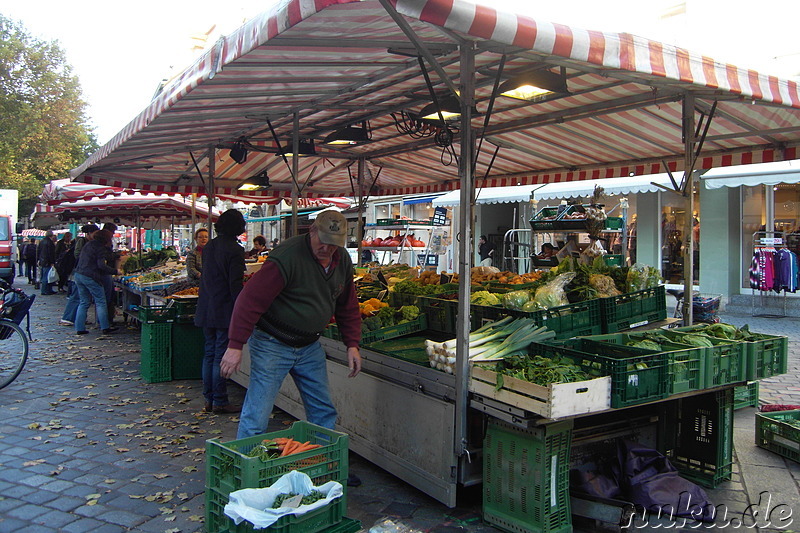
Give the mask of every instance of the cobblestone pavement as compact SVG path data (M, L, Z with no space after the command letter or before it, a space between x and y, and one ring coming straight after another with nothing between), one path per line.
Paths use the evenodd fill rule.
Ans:
M235 416L202 413L201 382L193 380L148 384L139 377L140 342L138 329L126 328L105 336L95 329L85 336L75 336L72 328L57 325L65 300L64 296L38 296L32 315L32 355L19 379L0 392L0 533L46 532L113 532L132 531L177 533L203 531L205 471L204 443L208 438L234 439L238 420ZM366 528L387 517L417 530L440 533L467 531L479 533L497 531L480 521L480 492L465 490L458 508L449 509L407 484L351 453L349 468L363 480L362 486L349 488L347 516L360 520ZM743 513L748 506L759 501L759 491L767 489L800 514L797 480L800 476L800 466L753 446L753 409L742 409L736 415L734 480L708 492L715 504L724 504L732 514ZM762 382L762 401L799 404L797 321L728 316L724 320L735 324L748 323L754 331L791 335L789 374ZM282 429L293 421L289 416L277 411L269 430ZM245 391L234 383L229 387L233 402L240 403ZM18 285L30 292L30 286Z

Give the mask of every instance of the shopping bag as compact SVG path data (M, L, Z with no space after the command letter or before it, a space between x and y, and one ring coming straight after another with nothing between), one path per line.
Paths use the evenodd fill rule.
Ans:
M224 513L237 525L246 520L253 525L253 529L262 529L270 526L283 516L291 514L298 516L330 504L335 499L343 496L343 486L335 481L330 481L320 486L315 487L310 477L305 473L298 471L291 471L274 482L270 487L255 489L242 489L229 493L229 502L224 509ZM308 505L301 505L295 508L284 507L273 509L272 505L276 497L283 493L309 494L313 489L325 494L325 498Z
M58 273L54 267L50 267L52 268L49 270L47 282L51 284L56 283L60 280L59 279Z

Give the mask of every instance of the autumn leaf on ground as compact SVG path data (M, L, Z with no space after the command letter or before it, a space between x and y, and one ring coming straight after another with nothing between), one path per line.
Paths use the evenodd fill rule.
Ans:
M38 423L32 423L27 426L28 429L38 429L42 426Z
M172 528L164 531L164 533L180 533L182 529L178 528Z
M189 520L195 522L201 522L205 519L202 516L198 515L192 515L188 517Z
M192 466L189 466L182 468L182 472L188 473L197 471L198 470L196 467Z
M163 479L170 476L169 474L165 473L157 473L152 475L157 479Z
M172 515L167 517L163 520L166 522L173 522L176 520L177 516L176 515Z
M103 481L104 484L112 484L116 483L116 480L114 479L108 478Z
M45 459L36 459L38 460L33 460L24 462L22 466L34 466L45 462Z
M120 453L130 452L129 451L131 450L127 448L116 448L116 451Z

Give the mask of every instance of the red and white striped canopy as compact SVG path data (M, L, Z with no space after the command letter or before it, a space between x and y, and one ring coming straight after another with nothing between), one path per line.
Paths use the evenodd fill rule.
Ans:
M116 197L94 198L72 202L66 202L56 205L37 204L33 214L33 225L44 227L62 222L77 222L114 221L126 225L135 225L139 223L147 223L149 227L156 223L167 226L172 223L184 223L192 220L192 206L190 202L174 197L137 194L132 194ZM208 219L208 207L204 204L196 203L195 208L195 218L199 223ZM212 212L212 220L216 220L220 213L216 208Z
M287 0L220 41L167 86L140 115L72 173L77 180L100 185L173 193L206 192L212 172L217 194L235 194L239 182L266 169L273 188L253 194L286 196L294 183L287 164L275 154L279 145L289 147L296 119L301 138L317 140L317 157L300 158L298 180L302 197L356 196L356 158L367 160L367 180L362 189L374 195L437 192L458 188L458 134L451 153L443 150L433 137L413 137L400 131L395 120L403 111L417 112L430 101L426 75L437 92L459 85L463 50L473 49L474 67L463 70L474 74L477 113L471 125L483 138L475 169L476 186L489 187L640 175L683 170L682 105L685 94L693 95L695 119L708 131L695 169L800 158L800 92L796 83L719 62L696 53L632 35L585 30L500 11L461 0ZM570 94L533 103L499 96L490 104L495 84L527 71L542 69L565 73ZM366 145L322 148L318 141L341 127L369 122L373 140ZM238 164L228 154L235 141L243 138L252 146L245 162ZM424 76L417 55L436 58L436 70L426 59ZM195 160L206 178L198 177Z
M73 182L68 179L54 180L44 186L40 199L44 202L50 205L55 205L60 203L86 199L97 197L116 196L133 192L132 190L119 187L113 187L76 182Z

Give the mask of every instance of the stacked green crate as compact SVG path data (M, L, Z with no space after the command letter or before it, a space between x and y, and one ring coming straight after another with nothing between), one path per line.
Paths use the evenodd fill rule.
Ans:
M731 478L732 470L733 430L733 388L680 399L665 405L661 421L661 427L664 438L664 453L684 477L706 487L715 488L722 482Z
M348 472L348 451L349 439L347 435L303 421L296 421L289 429L223 443L216 439L206 440L206 531L215 533L251 531L245 523L235 527L231 519L224 515L223 509L231 492L244 488L260 488L269 486L286 473L295 470L307 473L316 487L328 481L337 481L346 487ZM319 448L266 461L246 454L265 439L273 439L279 437L290 437L297 441L322 445ZM279 531L285 533L291 531L315 533L333 525L330 520L341 519L346 508L346 490L344 495L331 504L336 508L323 507L319 514L308 517L310 522Z
M662 341L656 341L661 348L660 352L666 353L667 359L667 374L670 394L676 394L684 392L700 390L704 388L706 383L705 377L706 367L705 351L699 347L673 342ZM648 340L648 337L642 334L630 334L619 333L584 337L589 340L624 346L643 341ZM659 352L653 349L654 354Z
M483 517L487 522L507 531L518 533L568 533L572 532L569 489L569 467L572 421L557 422L536 428L519 428L490 417L483 448Z
M173 323L175 319L175 309L161 305L159 306L140 306L138 319L141 323L141 336L140 340L141 350L140 373L143 379L149 383L172 381L172 351L171 334Z
M658 286L616 296L599 299L602 317L603 333L612 333L621 332L637 326L659 321L666 318L666 295L664 285Z
M747 407L759 407L759 381L752 381L745 385L739 386L734 388L734 410L736 410Z

